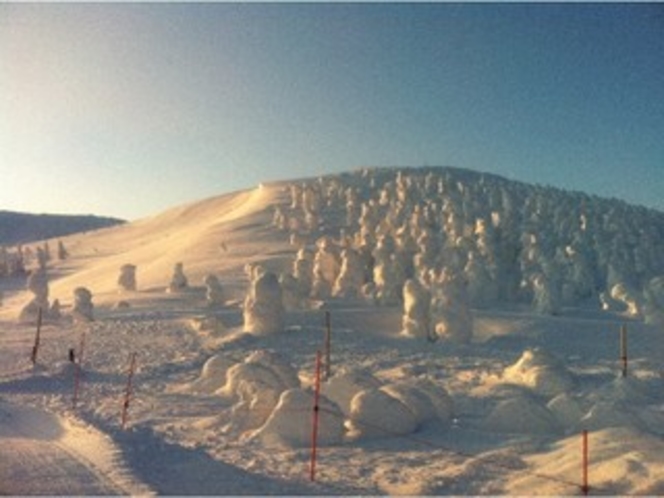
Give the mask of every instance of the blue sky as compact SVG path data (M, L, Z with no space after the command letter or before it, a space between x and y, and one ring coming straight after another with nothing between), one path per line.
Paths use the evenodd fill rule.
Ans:
M257 185L261 181L298 178L352 170L364 166L447 165L495 173L509 178L614 197L664 210L664 7L657 4L226 4L214 3L194 4L2 4L0 10L0 208L34 212L90 213L136 219L181 203Z

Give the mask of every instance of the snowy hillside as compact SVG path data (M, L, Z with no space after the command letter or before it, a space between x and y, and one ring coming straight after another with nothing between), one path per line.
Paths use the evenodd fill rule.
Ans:
M664 395L661 390L664 352L664 213L611 200L509 181L500 177L450 168L366 169L322 178L273 183L173 208L157 216L104 230L61 238L64 253L47 257L43 243L3 253L0 265L20 259L31 272L29 278L1 276L4 291L0 311L0 431L3 465L0 471L0 493L96 494L113 493L206 494L579 494L584 484L582 433L588 430L590 494L660 494L664 492ZM315 478L312 482L311 448L314 414L318 414ZM319 407L315 412L317 350L321 352ZM36 329L40 329L39 348L34 351Z
M26 243L92 230L108 227L124 223L124 221L120 219L88 215L84 216L76 215L32 214L7 211L0 211L0 245L6 246Z

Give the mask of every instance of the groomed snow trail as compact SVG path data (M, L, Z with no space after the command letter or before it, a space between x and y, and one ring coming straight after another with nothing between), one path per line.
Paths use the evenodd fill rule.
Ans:
M98 431L77 421L65 419L39 410L6 403L0 400L0 495L88 495L152 494L148 487L135 481L123 467L118 451L108 438Z

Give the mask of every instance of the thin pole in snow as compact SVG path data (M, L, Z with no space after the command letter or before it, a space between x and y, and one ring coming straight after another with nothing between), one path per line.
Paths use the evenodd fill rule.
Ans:
M78 364L82 364L84 352L86 336L86 331L84 328L81 335L81 339L79 347L78 358Z
M83 359L83 355L85 343L85 336L86 338L85 329L82 332L78 356L74 364L75 371L73 405L73 407L75 410L77 402L80 389L81 375L81 366Z
M132 353L130 361L130 367L128 375L125 393L123 405L122 416L122 423L121 425L123 430L125 429L127 420L128 410L132 392L132 385L133 377L136 365L136 353Z
M623 324L620 330L620 351L622 367L622 377L627 377L628 356L627 351L627 327Z
M310 480L315 482L315 475L317 451L318 425L319 421L319 407L320 387L321 351L317 351L316 356L316 367L314 391L314 404L313 409L312 432L311 454L310 473Z
M582 467L583 465L582 474L583 480L582 491L584 496L588 496L589 492L588 475L588 431L584 430L582 434Z
M324 380L329 380L331 373L331 316L329 311L325 311L325 323L326 327L325 344L325 371Z
M32 349L31 357L31 361L34 366L36 364L38 352L40 344L40 338L42 323L42 308L39 306L38 311L37 327L34 345Z

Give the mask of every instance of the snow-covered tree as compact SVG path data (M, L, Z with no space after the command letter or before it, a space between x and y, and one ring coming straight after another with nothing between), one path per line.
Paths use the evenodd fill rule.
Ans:
M93 312L94 308L92 301L92 294L86 287L79 287L74 290L74 303L72 313L75 321L82 322L89 322L94 320Z
M458 343L467 343L471 341L473 336L473 323L467 286L467 282L463 274L445 268L433 281L433 309L434 319L436 323L435 330L438 335Z
M430 308L431 304L431 294L417 279L410 279L405 282L403 289L404 312L402 319L402 334L409 337L432 339L431 314Z
M137 287L136 278L136 266L131 264L126 264L120 267L120 275L117 282L120 290L123 291L136 291Z
M284 324L284 312L282 296L282 290L277 276L271 272L266 272L257 276L251 283L249 292L244 302L244 309L243 313L244 321L244 330L256 334L262 335L275 333L283 330Z
M42 316L45 317L48 315L49 305L48 297L49 293L48 279L45 267L40 267L30 272L27 283L27 289L32 293L33 297L21 311L19 319L23 322L32 322L36 320L41 310Z
M184 273L182 261L175 264L172 277L168 287L166 291L173 293L179 292L186 289L188 286L188 280Z
M224 292L220 282L217 276L213 274L208 274L204 279L204 284L206 287L206 299L207 305L211 307L223 305L225 300Z

